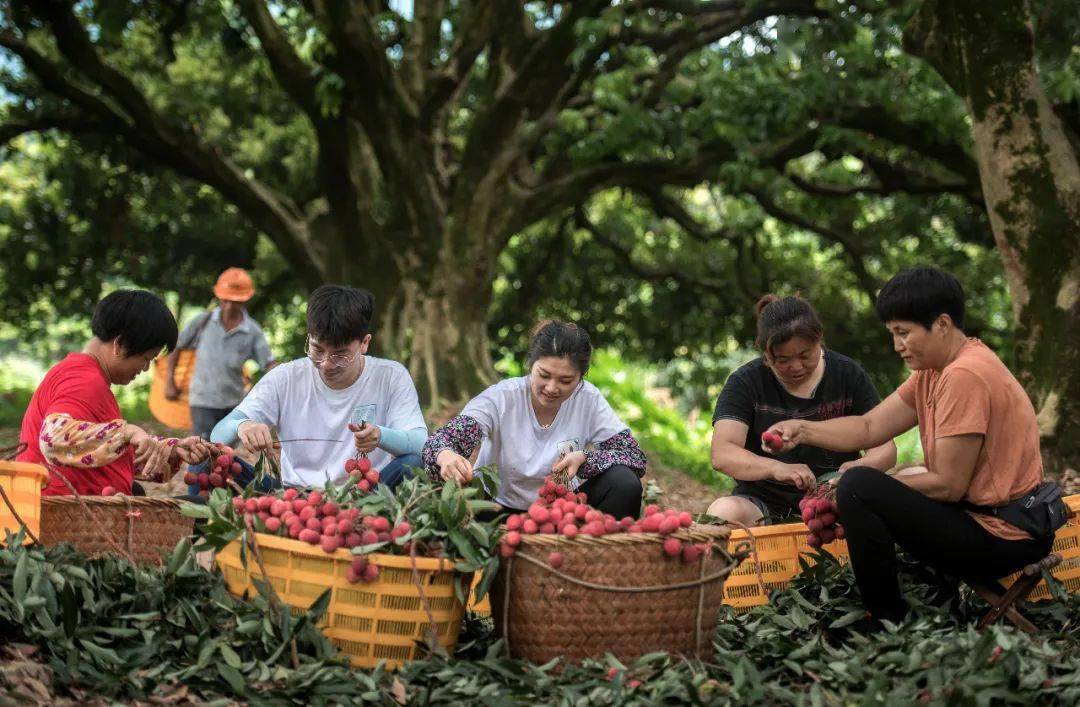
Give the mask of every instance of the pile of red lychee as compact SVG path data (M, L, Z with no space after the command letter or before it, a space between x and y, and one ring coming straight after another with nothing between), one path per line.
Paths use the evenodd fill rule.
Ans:
M230 480L235 480L242 472L242 467L231 448L223 445L216 445L216 455L211 458L211 466L209 472L196 473L189 470L184 476L184 482L190 486L197 485L200 490L197 495L206 499L213 488L222 488L228 486Z
M512 557L522 541L523 535L561 535L568 539L575 539L579 534L597 537L622 533L657 533L667 536L682 528L689 528L693 523L692 514L671 509L662 510L656 505L648 505L641 520L627 516L620 520L587 505L586 493L571 493L565 486L559 485L548 478L541 489L540 497L527 511L510 515L505 522L506 532L500 544L500 555L505 558ZM663 553L670 557L681 557L685 563L694 563L711 550L707 544L685 541L675 537L667 537L663 542ZM562 552L554 551L548 555L548 564L556 570L566 561Z
M342 547L347 549L395 542L408 536L413 528L404 520L395 524L388 518L374 514L366 515L356 508L341 508L337 502L326 499L322 492L314 490L303 497L297 489L290 488L276 494L245 498L238 496L233 498L232 503L237 513L250 517L260 531L320 546L325 553L332 554ZM355 555L347 574L349 582L373 581L378 577L379 567L362 555ZM404 549L409 549L407 540Z
M845 537L844 527L839 523L839 513L835 500L828 497L830 489L827 485L822 485L799 501L801 516L809 531L807 543L810 547L815 548Z
M365 455L361 455L356 458L352 458L347 460L344 465L345 472L351 476L357 479L357 487L362 491L366 493L375 489L378 485L380 481L380 472L373 469L370 459Z

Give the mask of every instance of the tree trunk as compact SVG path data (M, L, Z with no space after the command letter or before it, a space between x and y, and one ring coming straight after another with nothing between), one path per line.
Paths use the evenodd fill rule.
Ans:
M1019 377L1035 404L1042 436L1044 461L1050 471L1080 467L1080 165L1037 75L1030 10L1024 0L927 0L905 30L905 41L911 51L926 58L966 102L972 120L975 154L995 240L1001 254L1013 303Z
M448 403L460 404L495 381L487 331L488 308L491 298L490 280L473 280L468 272L447 264L440 266L434 286L427 286L415 277L403 278L383 309L380 342L390 356L397 357L409 370L421 398L430 410L439 410Z

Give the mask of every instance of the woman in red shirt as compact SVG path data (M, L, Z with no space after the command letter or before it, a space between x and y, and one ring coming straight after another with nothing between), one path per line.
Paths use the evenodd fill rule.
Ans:
M142 488L132 482L137 470L153 478L163 477L168 469L175 469L181 461L194 464L210 455L208 444L196 437L182 439L154 437L139 427L124 421L110 385L127 385L149 366L162 349L170 350L177 344L177 324L170 310L159 297L147 291L123 290L108 295L96 305L91 325L93 337L82 352L71 353L49 370L30 401L21 425L20 441L27 445L17 460L45 465L51 473L44 495L68 495L74 490L83 495L98 495L110 487L120 493L140 495Z

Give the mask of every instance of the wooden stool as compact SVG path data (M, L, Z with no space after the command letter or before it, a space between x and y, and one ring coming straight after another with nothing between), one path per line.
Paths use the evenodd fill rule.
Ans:
M1049 571L1062 562L1062 556L1056 553L1051 553L1040 561L1026 566L1022 571L1020 577L1006 590L999 584L995 582L991 584L969 583L972 589L991 605L990 611L981 618L977 628L981 631L1004 616L1020 629L1028 633L1036 633L1036 627L1017 611L1016 605L1021 605L1042 578L1043 570Z

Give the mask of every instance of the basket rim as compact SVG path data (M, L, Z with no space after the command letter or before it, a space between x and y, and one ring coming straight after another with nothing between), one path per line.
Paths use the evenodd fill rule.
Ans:
M347 549L338 549L332 554L326 553L317 545L312 545L299 540L270 534L256 532L260 547L281 550L304 556L347 562L351 562L354 554ZM363 556L381 567L411 569L413 565L411 556L394 555L379 553L370 553ZM417 556L415 566L418 571L455 571L455 565L457 561L445 558L434 558ZM238 537L230 542L226 548L238 545L242 540Z
M14 476L37 475L44 487L47 484L49 475L48 470L42 465L33 462L11 461L0 461L0 475L16 477Z
M84 504L102 506L115 506L125 508L131 506L154 507L173 507L178 510L184 502L170 497L133 496L123 495L106 496L86 495L76 496L68 494L60 495L43 496L41 500L43 507L47 505L53 506L76 505L80 506Z
M661 544L667 537L675 537L683 540L698 541L706 541L729 540L734 534L725 526L696 524L688 528L681 528L667 535L656 533L618 533L597 537L579 532L574 538L569 538L559 533L549 534L521 534L521 546L534 545L563 545L570 543L599 546L615 544Z

